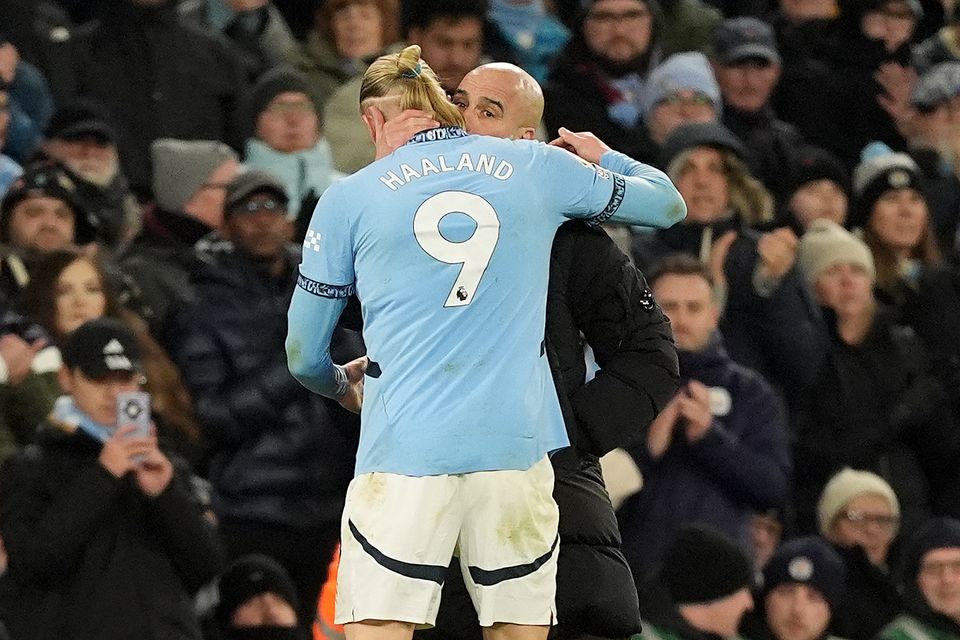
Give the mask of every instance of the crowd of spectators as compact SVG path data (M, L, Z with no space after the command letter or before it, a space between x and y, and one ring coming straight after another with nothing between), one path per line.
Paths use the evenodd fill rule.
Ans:
M627 259L640 270L673 329L681 388L656 417L638 409L633 440L599 460L617 518L599 546L620 547L636 584L646 640L730 638L793 640L960 640L960 6L949 0L158 0L0 0L0 638L302 638L337 633L313 619L337 540L359 434L359 418L299 385L288 371L284 349L287 310L308 220L326 187L372 162L375 150L357 111L361 76L375 57L415 42L451 94L470 70L489 60L516 63L542 83L546 109L537 136L550 141L560 128L593 132L613 148L668 172L689 207L686 220L670 229L605 228ZM116 431L116 396L141 390L150 393L151 432ZM364 353L357 305L351 302L336 337L335 361L346 362ZM600 458L585 447L570 459L592 471Z

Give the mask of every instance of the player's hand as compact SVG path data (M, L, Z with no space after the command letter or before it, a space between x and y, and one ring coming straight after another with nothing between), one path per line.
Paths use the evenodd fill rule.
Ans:
M713 424L713 417L710 407L709 391L706 386L695 380L690 380L679 396L679 414L685 419L684 423L685 435L688 442L693 443L703 438Z
M757 249L761 262L761 273L766 279L780 281L793 266L796 260L798 244L798 238L790 228L779 228L773 231L762 234L758 241Z
M671 444L675 425L679 416L679 405L680 393L668 402L650 425L647 435L647 448L651 457L655 460L661 458Z
M135 427L128 425L115 430L113 434L104 444L98 458L100 464L114 477L119 478L134 470L138 463L136 459L147 455L151 449L156 449L156 440L152 437L132 437L131 433L135 431Z
M398 148L409 141L413 136L422 131L440 126L438 121L426 112L414 109L408 109L381 126L385 144L393 149Z
M46 340L38 340L31 344L14 334L6 334L0 338L0 355L7 367L7 384L14 385L20 383L29 375L32 362L37 353L47 345Z
M346 392L337 401L346 409L354 413L360 413L362 407L363 397L364 374L369 364L369 357L363 356L343 365L347 375L348 385Z
M604 153L611 148L590 132L572 132L561 126L558 131L559 137L550 142L551 145L560 147L570 151L586 161L597 164Z

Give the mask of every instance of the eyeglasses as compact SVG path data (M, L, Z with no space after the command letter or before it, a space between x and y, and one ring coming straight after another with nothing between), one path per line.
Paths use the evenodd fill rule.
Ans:
M871 524L884 529L891 529L899 523L899 519L897 516L889 515L872 514L860 511L852 510L842 510L839 516L859 528L865 528Z
M941 576L948 571L955 575L960 574L960 560L954 560L950 561L926 562L921 563L920 572L929 576Z
M649 10L638 8L637 9L620 12L594 11L587 15L587 19L593 22L609 26L616 23L629 22L637 22L648 18L652 15Z
M230 211L234 213L256 213L261 211L274 212L286 212L285 205L273 198L258 200L250 200L245 203L240 203L231 207Z
M714 107L714 102L710 97L701 93L686 94L672 93L667 95L662 99L657 102L657 105L690 106L707 106Z

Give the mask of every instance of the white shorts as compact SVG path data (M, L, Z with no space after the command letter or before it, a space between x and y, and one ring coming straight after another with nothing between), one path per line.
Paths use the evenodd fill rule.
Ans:
M558 547L558 508L552 496L554 477L551 463L546 456L526 471L505 470L452 475L413 477L378 472L357 476L348 487L341 532L341 557L338 575L335 622L341 624L370 620L403 621L426 627L435 625L443 582L452 557L459 548L461 570L482 627L502 623L548 626L556 622L555 600Z

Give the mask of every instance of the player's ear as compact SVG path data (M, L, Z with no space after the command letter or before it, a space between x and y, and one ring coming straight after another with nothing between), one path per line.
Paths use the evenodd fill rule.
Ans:
M372 141L376 144L377 138L377 131L374 120L368 112L364 112L361 117L367 129L369 135Z
M531 127L524 127L519 130L519 134L516 139L531 140L536 140L536 129Z

